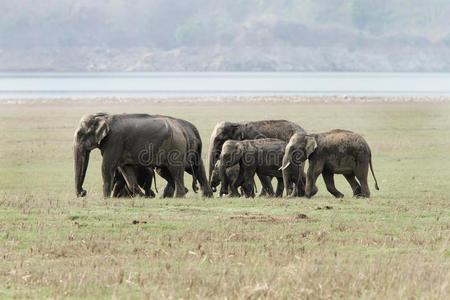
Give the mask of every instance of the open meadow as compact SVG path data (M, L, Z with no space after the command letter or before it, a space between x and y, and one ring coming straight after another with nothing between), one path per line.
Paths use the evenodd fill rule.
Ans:
M450 101L430 102L351 101L347 102L297 102L269 99L214 102L200 101L110 100L0 101L0 298L81 298L150 299L173 298L198 299L210 298L231 299L286 298L309 299L339 298L352 299L450 299ZM72 143L74 131L82 115L96 112L120 113L136 112L165 114L189 120L197 126L203 138L203 157L205 163L210 133L218 121L233 120L285 119L296 122L311 133L337 128L348 129L362 134L372 149L372 161L381 191L375 191L373 179L369 173L370 199L353 199L351 189L343 176L335 175L336 187L346 196L337 200L327 192L322 177L317 181L319 193L312 198L220 198L204 199L190 191L184 199L113 199L103 199L100 167L101 157L98 149L92 152L84 186L88 193L86 198L75 197ZM158 176L157 185L161 195L165 182ZM190 176L185 176L186 186L190 187Z

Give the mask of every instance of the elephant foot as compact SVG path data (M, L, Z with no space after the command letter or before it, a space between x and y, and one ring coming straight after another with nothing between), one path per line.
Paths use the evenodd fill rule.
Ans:
M212 198L214 196L212 192L210 193L203 193L203 197L208 198Z
M145 193L145 198L155 198L156 196L156 194L151 190Z
M370 198L370 196L369 196L361 193L357 195L354 195L355 198Z
M339 192L334 194L335 198L343 198L344 196L345 195Z
M353 197L357 198L362 197L362 192L360 187L357 187L353 192Z
M304 197L305 195L305 191L303 190L294 189L291 194L290 197ZM314 189L312 195L313 195L318 192L316 191L314 191Z
M81 191L77 192L77 197L85 197L87 193L85 189L84 191L83 188Z
M317 186L314 186L312 190L312 193L311 193L313 197L316 193L317 195L318 190Z

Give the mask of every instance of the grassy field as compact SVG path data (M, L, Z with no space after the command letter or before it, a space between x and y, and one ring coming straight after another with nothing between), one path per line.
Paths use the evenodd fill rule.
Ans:
M171 103L139 102L108 104L93 101L74 103L0 104L0 298L115 298L119 299L202 298L240 299L281 298L315 299L326 298L448 299L450 295L450 182L450 103L359 103L251 104ZM183 118L193 122L201 131L206 156L210 134L217 121L281 118L297 122L309 132L319 132L334 128L346 128L362 134L372 148L374 169L381 191L375 191L373 179L369 178L372 195L371 199L355 199L343 176L336 176L336 187L346 195L344 199L335 199L326 191L322 178L318 180L319 193L311 199L266 198L244 199L218 198L204 199L190 191L185 199L102 199L99 150L92 153L84 187L88 192L87 198L76 198L74 190L72 146L73 134L81 115L100 111L113 113L132 112L161 113ZM158 177L158 186L161 192L165 181Z

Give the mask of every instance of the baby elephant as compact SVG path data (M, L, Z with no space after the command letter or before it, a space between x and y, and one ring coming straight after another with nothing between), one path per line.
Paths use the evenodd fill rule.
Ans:
M210 184L213 191L214 193L216 190L218 185L219 186L221 182L221 181L219 173L220 171L220 160L218 160L215 165L213 170L211 174L211 180ZM230 183L234 182L238 178L240 169L239 164L238 164L226 169L226 173L228 180L229 183ZM228 191L231 195L233 193L232 192L230 184L228 185ZM240 195L245 193L243 191L243 186L241 183L241 193L237 196L242 196ZM254 192L258 192L255 184L253 181L253 185L255 189ZM222 192L218 195L223 196ZM252 191L252 196L253 198L254 194Z
M118 198L123 197L128 197L143 196L153 198L155 197L155 194L151 188L153 178L155 182L155 190L156 188L156 180L155 173L153 169L149 167L140 166L136 165L127 165L117 168L114 174L113 186L113 190L112 192L113 196ZM125 178L123 175L124 172L128 178L129 182L128 185ZM145 194L143 194L140 188L144 190Z
M309 166L306 177L305 196L309 198L314 194L314 185L319 175L322 174L328 191L337 198L345 196L337 190L334 183L334 174L343 174L350 185L353 191L354 196L363 197L370 197L370 192L367 181L369 164L375 183L375 189L379 189L372 167L371 152L367 143L361 135L345 130L336 129L331 131L323 133L306 135L302 133L293 135L287 145L286 150L283 168L288 167L291 162L304 162L307 158L309 161Z
M211 179L210 184L213 191L214 192L215 192L221 181L219 174L220 164L220 160L218 160L214 166L214 168L211 174ZM239 172L240 169L238 164L226 169L226 173L227 177L229 180L229 182L233 182L238 178ZM231 192L230 189L229 192ZM222 196L222 194L219 195Z
M230 196L237 196L237 186L242 185L246 197L252 196L254 178L255 172L262 181L262 188L266 190L269 196L274 196L273 190L271 186L269 178L276 177L278 181L278 185L275 195L277 197L281 197L283 192L284 187L282 173L279 169L282 163L286 142L277 139L265 138L266 139L246 140L241 141L235 140L228 140L223 144L220 159L221 161L219 170L221 182L221 193L228 194L228 184L232 192ZM238 178L231 183L226 173L226 169L239 164L240 169Z

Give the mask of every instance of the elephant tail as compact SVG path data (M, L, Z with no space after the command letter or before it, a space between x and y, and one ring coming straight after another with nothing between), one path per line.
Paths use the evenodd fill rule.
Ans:
M159 193L157 188L156 177L156 172L154 171L153 173L154 185L156 193Z
M198 189L197 184L197 179L192 164L190 164L191 169L192 173L193 180L192 184L192 188L195 194L196 192L197 194Z
M378 186L377 182L373 169L372 163L372 159L370 157L369 165L370 163L370 169L373 177L375 181L375 186L376 190L379 190L379 186Z

